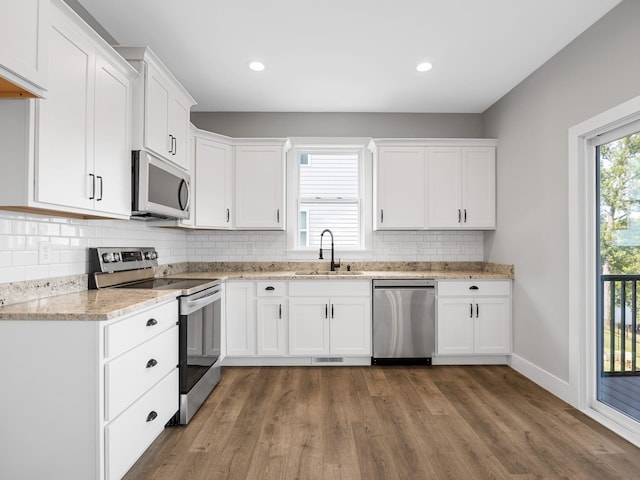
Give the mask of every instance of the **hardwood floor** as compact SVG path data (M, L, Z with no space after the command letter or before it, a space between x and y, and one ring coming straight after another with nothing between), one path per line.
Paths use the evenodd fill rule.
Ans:
M225 367L221 382L188 426L167 428L124 479L182 480L257 479L367 479L457 479L631 479L640 477L640 450L505 366L438 367Z

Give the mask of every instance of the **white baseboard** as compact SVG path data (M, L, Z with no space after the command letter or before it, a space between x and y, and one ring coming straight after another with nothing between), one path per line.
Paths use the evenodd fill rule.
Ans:
M432 365L509 365L509 355L486 355L484 356L436 356L432 357Z
M509 364L512 368L543 388L573 406L579 408L576 400L577 396L568 382L546 371L525 359L513 353Z

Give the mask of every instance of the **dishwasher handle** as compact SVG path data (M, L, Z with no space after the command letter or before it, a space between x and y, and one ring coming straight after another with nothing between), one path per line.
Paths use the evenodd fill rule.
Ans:
M435 288L436 281L432 279L382 279L378 280L373 280L373 289L379 289L381 288L386 289L391 288L395 289L400 288Z

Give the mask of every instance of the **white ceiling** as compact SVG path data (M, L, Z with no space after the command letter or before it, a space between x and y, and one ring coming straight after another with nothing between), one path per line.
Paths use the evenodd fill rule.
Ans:
M620 0L241 0L79 0L80 4L122 45L150 46L198 102L195 111L358 112L424 112L481 113L615 6ZM258 59L267 65L263 72L249 71L248 62ZM418 73L414 67L424 60L435 65L430 72Z

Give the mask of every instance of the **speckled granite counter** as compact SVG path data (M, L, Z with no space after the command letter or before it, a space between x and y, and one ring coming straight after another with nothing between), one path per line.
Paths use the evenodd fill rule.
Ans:
M108 320L123 315L135 312L144 308L175 299L182 292L178 290L168 290L158 291L134 289L105 289L101 290L92 290L61 295L9 305L0 308L0 320L58 320L91 321Z
M512 279L514 275L513 266L479 262L344 262L337 272L329 272L329 262L223 262L211 263L199 262L177 267L169 265L158 269L155 275L182 278L192 278L230 280L298 280L320 279L347 280L367 280L383 278L426 278L439 280L444 279ZM7 305L0 307L0 320L106 320L130 313L174 298L181 294L182 290L103 289L78 291ZM352 272L346 271L348 264Z

